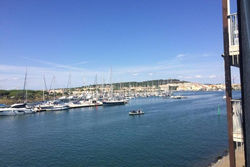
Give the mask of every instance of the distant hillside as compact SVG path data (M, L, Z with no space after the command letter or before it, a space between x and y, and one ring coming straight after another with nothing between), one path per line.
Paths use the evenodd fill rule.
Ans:
M187 81L183 81L176 79L160 79L158 80L151 80L139 82L134 81L128 82L113 83L112 86L113 84L114 89L121 87L130 87L128 86L135 87L144 87L157 86L166 84L171 83L187 83ZM89 87L94 87L98 86L98 87L102 85L103 84L92 84L94 85L84 86L80 88ZM109 84L104 84L104 86L107 85L111 85Z

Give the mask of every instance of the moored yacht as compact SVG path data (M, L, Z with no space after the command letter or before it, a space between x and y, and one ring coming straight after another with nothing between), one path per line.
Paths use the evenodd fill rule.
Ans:
M44 103L46 104L42 104L36 105L34 109L36 109L34 110L38 112L47 111L53 109L53 105L48 103Z
M59 103L55 101L51 102L49 102L42 104L37 105L35 108L35 110L39 112L44 111L54 111L65 110L69 109L69 105L63 103Z
M54 107L45 111L56 111L65 110L69 109L69 106L65 104L55 104L52 106Z
M109 100L105 100L103 101L103 105L107 105L105 106L112 105L123 105L127 103L128 101L125 99L107 99Z
M20 103L18 104L14 104L7 108L0 108L0 116L16 115L30 114L35 112L34 111L34 110L27 108L26 107L26 103Z
M89 107L100 106L104 104L100 101L96 100L91 100L83 101L85 100L81 100L79 101L71 102L68 104L70 108L78 108Z
M68 103L69 108L80 108L87 107L90 105L84 102L86 101L75 101L77 102L72 102Z

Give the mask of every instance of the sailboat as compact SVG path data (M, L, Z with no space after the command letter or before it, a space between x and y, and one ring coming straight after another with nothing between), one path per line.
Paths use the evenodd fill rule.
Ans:
M54 100L45 102L41 104L36 105L35 107L35 111L41 112L42 111L57 111L70 109L68 108L70 107L66 104L59 101L55 99L55 91L53 86ZM50 90L51 90L52 86L55 81L55 76L53 76L50 86ZM46 83L44 78L45 86L46 88Z
M26 70L24 83L23 96L23 100L25 96L25 98L24 103L18 103L14 104L9 107L4 108L0 108L0 116L17 115L29 114L34 112L35 111L27 107L27 92L26 88L27 72L27 68Z
M117 105L123 105L129 102L127 100L120 97L114 97L113 92L112 77L112 69L111 67L110 76L110 96L107 100L103 100L103 104L104 106Z

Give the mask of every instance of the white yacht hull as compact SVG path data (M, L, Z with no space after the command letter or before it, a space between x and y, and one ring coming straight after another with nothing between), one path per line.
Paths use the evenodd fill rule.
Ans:
M68 106L55 106L52 108L45 111L58 111L70 109L69 108Z
M21 115L34 113L34 111L30 109L22 108L2 108L4 109L0 109L0 116L6 116L17 115Z
M72 103L69 103L69 107L72 108L77 108L90 107L101 106L104 104L102 102L98 101L94 102L90 101L83 101L81 102L76 104Z

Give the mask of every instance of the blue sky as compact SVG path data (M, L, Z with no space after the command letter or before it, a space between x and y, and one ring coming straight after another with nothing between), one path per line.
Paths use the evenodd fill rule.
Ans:
M174 78L196 82L209 83L224 83L223 59L219 56L223 53L221 3L217 0L178 0L174 1L166 0L34 0L6 0L0 2L0 89L9 89L22 88L26 66L28 73L27 87L31 89L42 89L44 85L42 75L46 76L47 82L50 82L54 74L56 79L53 87L66 87L69 74L71 75L71 86L79 86L93 83L97 74L99 83L109 81L109 71L112 66L112 77L114 82Z

